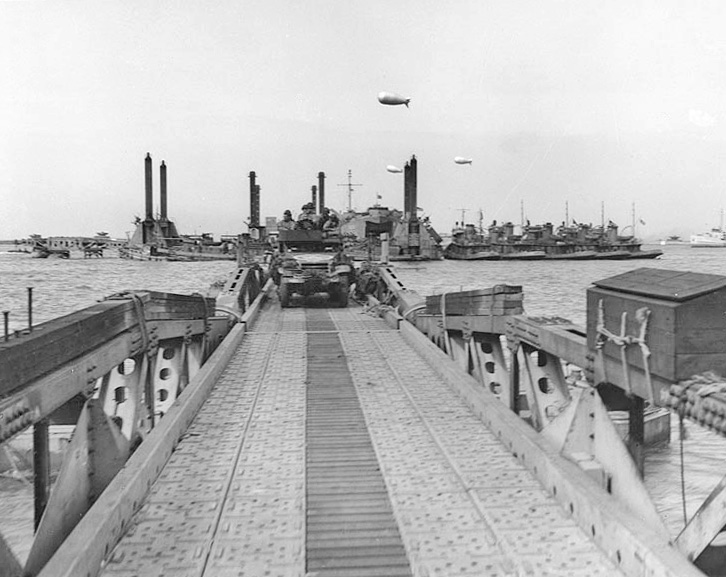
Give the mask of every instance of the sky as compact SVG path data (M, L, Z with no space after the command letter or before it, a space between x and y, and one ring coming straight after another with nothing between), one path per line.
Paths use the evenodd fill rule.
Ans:
M261 217L300 212L321 170L326 174L326 204L339 211L348 205L348 171L352 171L354 208L365 209L376 202L403 209L403 175L386 172L387 165L402 167L414 154L418 162L418 204L440 232L448 232L456 221L500 220L560 223L567 218L599 224L603 216L625 228L637 217L637 236L653 239L672 234L685 236L719 226L726 197L726 6L721 0L484 0L369 0L284 2L280 1L0 1L0 239L107 232L118 239L133 231L134 216L144 216L144 157L150 152L154 168L154 207L158 212L159 164L167 164L168 212L182 234L246 232L249 215L249 171L255 171L261 190ZM384 90L411 98L410 107L381 105L376 96ZM473 159L471 166L453 163L456 155Z

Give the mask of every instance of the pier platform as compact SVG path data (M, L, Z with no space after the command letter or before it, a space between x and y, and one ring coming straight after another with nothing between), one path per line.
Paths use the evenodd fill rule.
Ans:
M622 574L593 540L457 394L448 379L434 366L437 358L420 354L397 329L360 308L280 308L274 294L248 329L203 406L181 439L115 548L106 554L101 574L107 577L166 576L262 577L487 576L609 576Z

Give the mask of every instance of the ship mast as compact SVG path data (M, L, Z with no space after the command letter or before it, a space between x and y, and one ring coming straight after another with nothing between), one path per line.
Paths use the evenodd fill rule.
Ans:
M343 184L338 184L338 186L347 186L348 191L348 211L352 211L352 193L354 192L353 188L355 187L364 186L361 184L352 184L352 170L349 169L347 174L348 178L348 182Z
M464 228L465 226L465 213L466 213L468 209L464 208L461 208L461 227Z

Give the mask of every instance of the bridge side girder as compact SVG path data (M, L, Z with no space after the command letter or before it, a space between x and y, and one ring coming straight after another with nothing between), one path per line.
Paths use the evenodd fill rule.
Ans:
M541 431L546 425L556 418L571 401L569 390L564 375L560 359L554 355L526 344L521 344L516 352L520 369L519 388L527 396L531 423L535 430Z
M104 411L99 399L88 399L74 432L59 474L36 532L24 571L28 575L36 575L46 563L127 460L130 450L130 443Z
M25 570L30 575L36 575L103 491L127 460L132 447L138 444L171 407L191 379L198 372L204 343L202 337L193 338L189 332L185 337L179 337L158 342L156 347L126 360L100 379L94 398L88 399L81 413L56 481L36 533Z
M36 575L40 577L73 577L80 575L96 574L105 557L121 536L123 531L189 425L245 334L246 324L255 318L266 296L272 289L272 283L268 282L263 290L225 338L180 393L177 400L130 457L124 466L66 537L50 559ZM191 366L201 363L201 345L188 348L187 363Z
M481 381L478 374L462 357L462 348L451 345L473 325L483 332L506 334L511 353L510 358L511 383L509 408L516 412L519 407L520 383L520 367L524 362L516 352L524 346L546 353L554 364L569 363L583 370L590 383L608 382L607 377L612 376L616 386L623 373L623 366L612 359L597 355L588 350L586 330L565 319L518 316L446 316L425 314L421 298L411 291L407 291L395 276L384 271L382 278L387 284L388 292L387 301L400 310L406 322L401 322L401 330L408 330L412 323L428 337L428 342L447 352L459 353L458 365ZM609 429L610 435L603 433L603 419L591 419L593 423L581 424L568 434L567 413L576 409L575 405L565 405L563 412L548 425L560 427L561 442L560 451L566 442L572 443L571 435L610 439L608 450L603 450L603 442L593 443L582 452L568 457L585 475L590 474L593 482L606 492L613 491L622 497L622 491L628 492L628 487L637 486L636 497L625 494L628 509L642 518L651 520L653 534L668 543L667 533L644 488L636 467L628 456L604 408L589 414L602 413L607 419L605 429ZM672 384L635 367L628 367L629 393L649 398L655 389L657 400ZM661 574L660 570L646 569L642 563L648 547L636 553L626 540L616 539L616 543L630 550L626 556L620 548L610 549L612 559L622 566L627 556L632 563L626 572L634 574ZM618 530L609 531L600 525L600 521L588 525L589 512L577 517L585 530L590 529L597 541L607 543L609 538L622 537ZM568 494L560 501L573 512L591 507L587 496L577 505ZM698 569L688 564L682 565L683 558L678 562L688 574L699 575ZM509 448L524 461L525 457L512 444ZM587 393L596 401L601 401L593 388ZM540 474L540 478L547 487L551 482ZM606 540L601 537L605 530L608 534ZM662 551L662 545L657 545L655 550ZM664 567L675 567L668 561ZM720 520L712 522L714 529ZM553 486L553 492L557 494L557 487ZM605 462L605 467L595 457ZM710 419L718 424L720 420ZM537 465L532 469L537 473Z
M128 359L139 354L142 337L141 329L137 326L111 339L83 355L61 365L51 372L26 385L15 390L0 401L0 443L5 442L39 420L50 415L57 409L80 393L89 398L99 378ZM152 321L147 324L148 332L155 341L176 337L182 337L186 334L205 334L206 322L200 319L188 321L177 320L165 321Z
M653 575L676 577L703 576L658 530L653 528L603 488L574 461L565 458L550 442L543 439L537 432L515 415L472 377L461 373L456 365L408 322L401 325L402 335L424 356L431 359L431 364L459 393L476 414L491 428L510 450L538 479L545 489L553 495L571 513L578 523L609 556L615 565L630 576Z

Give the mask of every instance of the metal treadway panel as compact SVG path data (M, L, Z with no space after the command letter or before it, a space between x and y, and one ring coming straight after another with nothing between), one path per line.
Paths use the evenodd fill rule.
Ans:
M323 309L309 309L307 315L308 340L307 345L307 421L306 429L307 451L307 506L306 557L308 573L317 576L345 577L410 576L411 572L367 429L338 334L328 312Z
M249 334L244 340L151 490L146 502L133 519L130 529L107 560L102 576L195 576L236 577L251 576L304 577L305 361L303 354L305 337L301 331Z
M357 332L342 333L341 338L379 460L415 575L443 576L466 575L488 576L521 575L552 576L608 576L621 574L572 519L478 419L449 387L432 376L434 372L405 342L396 331L371 336ZM377 377L372 378L371 365L378 366Z
M130 528L106 561L101 575L117 577L187 576L248 577L398 576L432 577L477 576L607 576L620 574L617 569L469 409L397 333L361 309L281 308L273 299L253 325L130 524Z

